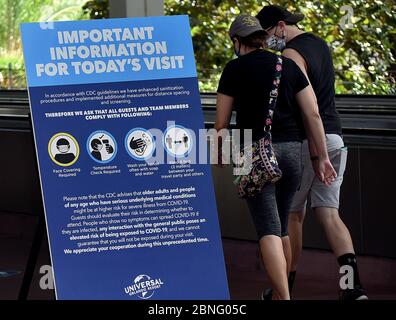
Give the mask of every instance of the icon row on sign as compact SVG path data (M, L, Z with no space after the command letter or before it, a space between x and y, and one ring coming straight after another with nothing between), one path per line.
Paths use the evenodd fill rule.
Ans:
M64 167L73 165L78 159L80 154L80 148L76 138L68 133L62 132L54 135L50 140L48 144L48 150L51 160L58 165ZM92 160L101 164L105 164L110 162L116 157L118 149L116 140L111 133L103 130L99 130L92 133L88 138L86 144L87 151ZM136 160L142 161L151 158L156 148L156 141L150 131L143 128L134 128L127 133L124 142L125 149L130 156ZM167 128L164 134L162 143L165 149L171 156L180 157L185 157L191 152L192 146L192 137L189 131L185 128L181 126L172 126Z

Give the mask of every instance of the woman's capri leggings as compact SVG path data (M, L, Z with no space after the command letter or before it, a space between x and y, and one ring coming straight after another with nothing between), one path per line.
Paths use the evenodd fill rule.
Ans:
M282 172L282 178L274 184L267 185L261 193L253 197L247 198L247 202L257 233L259 240L264 236L269 235L274 235L283 237L288 235L288 217L294 195L298 188L300 183L302 170L301 156L302 146L301 142L284 142L282 143L274 143L273 145L279 166Z

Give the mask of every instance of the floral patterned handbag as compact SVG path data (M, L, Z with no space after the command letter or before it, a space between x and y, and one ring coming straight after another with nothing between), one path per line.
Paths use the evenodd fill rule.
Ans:
M239 197L242 198L252 197L260 193L265 186L271 183L274 183L280 179L282 174L278 164L272 144L271 127L278 94L278 90L280 82L282 67L282 58L278 55L276 66L275 75L269 101L269 111L265 121L264 129L265 133L264 137L248 146L234 155L234 173L236 169L243 170L245 174L238 173L235 177L234 183L237 187Z

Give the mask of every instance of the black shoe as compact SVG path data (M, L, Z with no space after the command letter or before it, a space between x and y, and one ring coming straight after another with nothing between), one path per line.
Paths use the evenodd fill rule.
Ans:
M272 300L273 292L271 288L264 290L261 295L261 300Z
M364 289L360 287L355 287L357 288L351 289L341 290L340 295L340 300L344 301L361 300L368 300L368 297Z

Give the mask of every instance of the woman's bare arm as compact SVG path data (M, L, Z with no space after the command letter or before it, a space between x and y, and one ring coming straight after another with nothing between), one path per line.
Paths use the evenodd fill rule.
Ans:
M234 98L230 96L224 94L219 93L217 94L216 113L216 118L214 127L219 133L223 129L228 128L230 123L234 101ZM217 133L217 163L222 166L222 135Z
M217 96L216 110L216 114L215 129L219 130L230 127L229 126L232 114L232 110L234 101L234 98L230 96L224 94L218 93Z

